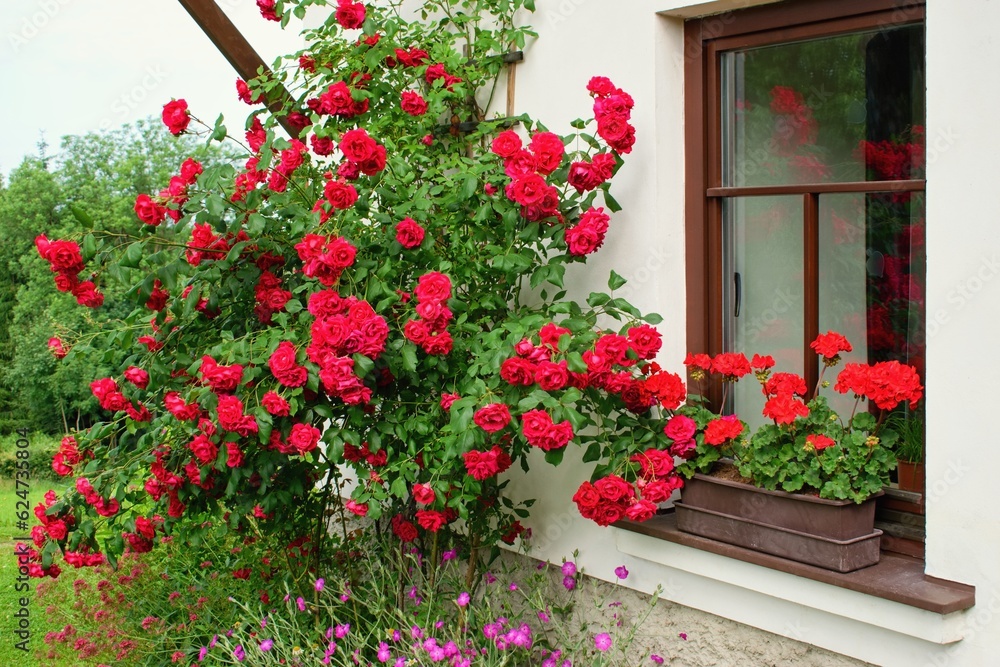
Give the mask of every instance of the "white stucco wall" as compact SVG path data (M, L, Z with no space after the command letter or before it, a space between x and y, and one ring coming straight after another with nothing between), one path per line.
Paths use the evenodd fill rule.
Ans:
M989 379L1000 376L1000 357L975 351L989 344L998 323L1000 252L992 197L995 155L1000 154L1000 139L994 128L1000 93L988 80L1000 62L1000 42L994 32L1000 21L1000 3L987 0L927 1L927 230L928 268L927 433L928 441L927 574L977 586L977 606L966 612L943 617L895 603L614 529L602 529L579 517L569 498L590 470L571 455L558 470L537 459L530 475L513 480L514 494L540 498L532 518L536 557L557 562L579 547L586 568L598 576L625 562L634 573L627 584L647 592L664 583L667 599L883 666L1000 665L1000 517L990 510L992 475L1000 466L1000 455L992 439ZM607 243L585 271L576 271L568 281L580 295L603 288L611 267L632 280L627 294L639 308L664 314L665 343L660 362L677 370L685 351L683 221L683 16L695 16L763 2L696 2L672 0L539 0L530 22L540 33L517 72L516 107L540 118L554 131L567 132L572 119L590 114L585 85L591 75L606 75L634 96L638 142L614 183L613 193L626 210L613 216Z

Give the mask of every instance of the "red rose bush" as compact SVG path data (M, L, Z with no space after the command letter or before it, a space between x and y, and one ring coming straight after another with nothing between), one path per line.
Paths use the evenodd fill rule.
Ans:
M662 337L634 307L611 294L592 294L585 304L568 299L562 283L567 264L585 262L613 233L616 204L609 183L636 141L631 97L605 77L579 81L579 103L588 110L570 135L555 134L526 116L495 119L476 105L476 92L489 91L504 66L495 44L523 44L529 30L513 26L513 12L527 3L514 1L500 16L494 2L479 7L467 54L454 44L467 25L409 23L378 5L340 0L305 49L272 74L236 82L237 95L253 109L242 131L204 125L183 98L164 103L162 120L172 134L202 134L210 141L233 139L247 151L231 164L205 166L192 159L178 165L175 177L136 198L134 227L125 234L97 229L79 239L36 239L38 253L52 266L56 287L90 309L102 306L102 286L122 282L135 308L99 340L52 342L57 357L96 347L130 349L125 366L90 384L106 419L66 439L52 464L58 474L75 479L75 488L38 506L32 574L58 574L60 554L84 554L71 564L115 560L124 550L145 551L170 534L196 541L207 530L265 531L298 545L318 564L333 537L325 529L329 509L380 522L401 541L463 534L474 571L479 547L520 536L528 504L504 495L502 474L536 448L554 465L569 447L582 447L587 461L600 461L594 482L607 496L614 478L622 488L594 511L604 523L619 516L646 519L679 483L665 443L660 408L675 410L684 399L684 382L654 363ZM259 2L262 18L287 23L296 3ZM302 94L298 106L280 93L280 85ZM612 291L624 282L612 274Z

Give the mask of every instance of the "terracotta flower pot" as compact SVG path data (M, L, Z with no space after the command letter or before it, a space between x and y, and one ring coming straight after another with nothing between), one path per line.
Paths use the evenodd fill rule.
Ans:
M899 460L897 467L897 473L898 485L901 490L920 493L924 493L925 489L925 470L924 465L921 461L916 463Z
M746 484L698 474L685 483L680 502L675 503L678 530L832 570L848 572L875 564L879 561L881 531L874 529L874 497L860 504L849 501L828 500L813 496L765 490Z

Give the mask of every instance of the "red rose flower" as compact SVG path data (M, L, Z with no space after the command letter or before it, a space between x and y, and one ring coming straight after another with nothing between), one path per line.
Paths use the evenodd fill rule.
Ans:
M60 359L64 358L68 353L64 346L62 341L57 337L53 337L48 340L47 346L55 358Z
M628 519L639 522L645 521L651 518L656 514L657 508L656 504L647 499L640 499L628 507L625 514Z
M420 116L426 113L428 109L428 104L420 94L414 91L404 91L401 96L401 109L406 113L412 116Z
M366 9L364 3L355 3L350 0L338 0L338 7L335 14L337 22L345 29L355 29L361 27L364 23L366 15Z
M624 506L618 503L607 501L601 501L593 512L592 520L600 526L608 526L620 520L625 514L625 510Z
M199 369L203 384L210 386L217 393L234 391L241 384L244 369L242 365L237 364L229 365L219 365L211 356L205 355L202 359L202 363Z
M407 217L396 225L396 239L405 249L413 249L419 247L423 241L425 236L425 232L423 228L411 218Z
M512 385L521 386L530 386L535 383L535 372L536 366L528 360L520 357L514 357L505 360L501 365L500 374L501 378Z
M446 514L435 510L419 510L414 513L418 524L423 528L431 532L435 532L448 523Z
M664 429L665 435L675 441L685 441L693 438L697 429L697 423L692 419L684 415L674 415L667 423Z
M594 487L600 495L602 499L613 502L617 502L633 498L635 494L635 490L632 485L619 476L613 474L596 481Z
M299 423L295 423L292 428L288 438L288 444L294 446L300 453L304 454L315 449L319 442L322 433L316 428L310 425Z
M345 210L352 207L358 201L358 195L357 191L351 184L340 181L328 181L324 188L324 196L326 200L334 209Z
M537 170L543 174L549 174L558 168L565 154L564 144L560 137L550 132L537 132L532 137L529 145L529 149L535 158Z
M306 368L298 365L296 361L296 353L294 345L288 341L282 341L271 355L268 361L268 365L272 373L279 383L287 387L294 388L304 385L308 377L308 372Z
M244 462L244 457L243 453L236 442L226 442L227 454L227 466L231 468L241 467Z
M146 389L149 382L149 375L146 371L135 366L130 366L124 373L124 378L131 383L140 389Z
M674 471L674 464L673 457L669 452L650 448L644 452L633 455L630 460L639 464L645 477L665 477Z
M628 338L630 347L634 350L639 358L648 360L654 358L661 348L662 342L662 336L654 327L644 324L637 327L633 327L628 330Z
M197 459L201 465L207 465L215 461L218 453L218 447L204 434L199 434L187 445L190 450Z
M448 276L440 272L432 271L420 277L414 291L417 300L422 302L429 301L433 301L442 302L448 300L451 296L451 282Z
M585 481L580 486L572 498L577 505L580 512L586 518L592 518L593 512L601 501L601 495L591 483Z
M567 362L563 361L556 363L548 361L540 361L535 370L534 379L544 391L556 391L565 387L569 381Z
M415 502L422 505L426 505L433 504L436 499L436 495L434 491L429 485L418 483L413 485L411 494Z
M494 403L481 408L474 413L473 419L476 424L485 431L489 433L494 433L503 429L509 424L511 417L509 410L506 404L500 403Z
M392 532L403 542L410 542L414 540L418 537L418 532L415 526L401 515L397 515L390 521Z
M262 398L261 404L270 415L277 416L288 416L290 413L290 405L287 400L282 397L274 391L267 391Z
M137 198L134 206L134 210L139 220L146 224L153 226L157 226L165 219L167 212L166 207L156 202L148 194L140 194Z
M186 101L182 99L178 99L167 103L163 106L162 119L164 123L172 134L176 136L182 133L188 126L190 122L190 117Z

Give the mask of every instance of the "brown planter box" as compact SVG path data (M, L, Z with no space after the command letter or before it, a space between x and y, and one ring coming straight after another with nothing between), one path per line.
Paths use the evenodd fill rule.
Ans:
M675 503L678 530L704 537L841 572L848 572L875 564L879 559L881 531L874 529L874 497L859 505L853 502L824 499L812 496L765 490L746 484L696 474L682 489L681 502Z

